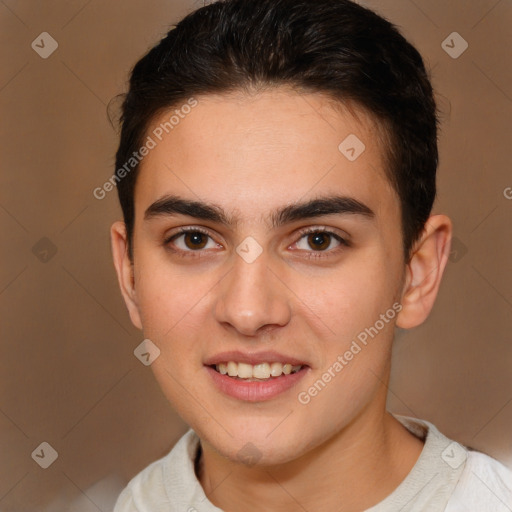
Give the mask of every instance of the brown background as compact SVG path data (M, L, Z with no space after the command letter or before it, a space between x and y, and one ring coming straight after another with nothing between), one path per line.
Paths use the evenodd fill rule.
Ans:
M1 436L0 511L109 511L125 482L149 463L165 454L187 428L161 395L149 369L132 355L142 336L131 325L118 290L110 255L108 227L120 214L115 191L98 201L91 192L112 175L117 138L106 117L106 104L124 89L128 71L138 58L166 32L170 25L203 2L168 0L91 0L53 1L4 0L0 2L1 45L0 98L1 117L0 256L1 364L0 425ZM512 5L509 1L384 0L363 2L398 24L424 56L431 70L443 115L438 203L435 210L452 216L457 239L436 306L429 320L417 330L398 332L389 397L390 410L430 420L447 435L486 452L512 467L512 242L511 238L512 200L505 199L504 190L512 186L511 157L512 66L510 61ZM30 455L43 440L55 448L60 456L48 469L39 468ZM46 30L60 45L50 57L44 60L30 47L33 40ZM455 30L470 44L458 59L451 58L440 45Z

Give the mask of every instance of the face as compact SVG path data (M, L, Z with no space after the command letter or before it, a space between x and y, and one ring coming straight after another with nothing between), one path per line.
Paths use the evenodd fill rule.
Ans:
M252 449L261 464L276 464L294 459L333 437L361 415L383 407L385 394L381 381L387 379L394 326L404 275L399 199L384 175L383 145L372 119L360 110L353 114L334 106L321 94L299 94L281 87L249 97L244 94L197 97L198 104L159 142L141 163L135 194L134 263L134 293L130 311L132 319L161 352L151 367L164 393L179 414L217 452L235 461ZM171 116L168 112L152 122L148 135Z

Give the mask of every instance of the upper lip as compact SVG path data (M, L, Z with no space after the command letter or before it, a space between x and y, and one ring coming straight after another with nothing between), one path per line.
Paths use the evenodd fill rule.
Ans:
M269 363L278 362L284 364L288 363L294 366L300 365L307 366L307 363L295 357L282 354L273 351L253 352L231 351L221 352L208 358L203 363L208 366L229 362L229 361L238 362L254 365L265 363Z

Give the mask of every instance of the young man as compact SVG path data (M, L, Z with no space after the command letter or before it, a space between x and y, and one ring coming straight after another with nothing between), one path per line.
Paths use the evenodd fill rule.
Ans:
M427 421L393 416L385 410L394 328L414 328L426 319L434 303L449 253L452 225L445 215L431 215L437 166L436 109L431 87L420 55L391 24L370 11L346 0L229 0L204 7L186 17L134 67L124 105L116 177L125 222L115 222L111 231L114 259L121 289L134 325L143 330L152 370L173 407L191 428L168 455L137 474L119 498L114 512L257 511L502 511L512 510L511 473L497 461L450 441Z

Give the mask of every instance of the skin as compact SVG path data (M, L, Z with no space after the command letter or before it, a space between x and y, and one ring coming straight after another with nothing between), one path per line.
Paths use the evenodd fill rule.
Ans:
M394 327L411 328L423 323L432 308L449 254L452 224L444 214L431 216L408 264L403 259L399 199L384 174L384 154L378 127L361 109L335 109L329 99L318 93L300 94L283 86L262 92L198 97L199 104L142 161L135 194L134 261L127 258L125 224L116 221L111 230L113 255L119 281L133 324L162 351L151 367L169 402L201 438L202 454L196 472L209 500L224 511L340 510L350 512L372 507L391 493L409 473L424 446L385 410ZM268 401L248 402L223 395L213 384L204 366L205 359L225 350L256 352L271 349L306 361L311 368L296 387ZM339 214L299 220L274 228L269 225L269 213L279 207L333 194L341 194L361 201L375 213L372 219L358 214ZM403 308L307 405L298 402L297 393L308 389L349 347L356 335L373 324L396 302ZM160 215L144 220L144 211L165 194L217 204L238 221L230 226L182 215ZM201 227L210 233L199 252L185 235L165 245L165 240L183 226ZM300 228L325 228L351 241L347 247L330 238L321 251ZM353 163L337 149L348 134L356 134L367 148ZM248 235L262 247L262 254L249 264L235 250ZM259 457L256 465L240 460L239 451L250 441ZM169 115L155 119L148 133ZM184 251L182 257L168 248Z

